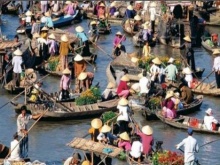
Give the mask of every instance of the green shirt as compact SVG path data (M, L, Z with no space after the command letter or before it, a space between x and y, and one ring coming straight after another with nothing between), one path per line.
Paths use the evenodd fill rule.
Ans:
M170 64L165 68L164 72L165 70L166 75L168 80L172 80L170 81L176 80L176 75L178 72L177 67L175 65L171 64Z

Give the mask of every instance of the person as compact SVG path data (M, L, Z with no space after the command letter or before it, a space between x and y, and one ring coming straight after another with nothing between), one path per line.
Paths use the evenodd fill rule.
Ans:
M213 130L215 130L216 132L218 125L219 127L219 123L218 122L213 115L212 109L210 108L209 108L204 112L206 112L206 116L204 116L204 122L205 128L212 131Z
M12 59L13 71L13 84L15 87L19 87L20 85L20 75L22 71L22 65L23 61L22 58L22 54L23 54L19 48L13 52L14 56Z
M152 152L152 148L154 143L153 133L153 129L148 125L147 125L143 127L142 126L141 132L138 126L137 124L136 127L136 134L141 137L141 141L143 145L143 149L142 153L143 151L144 156L148 157Z
M127 98L129 95L130 94L128 84L130 80L129 79L127 76L128 75L124 75L121 79L119 84L117 88L117 93L119 97L122 97Z
M50 5L52 9L52 12L58 12L60 9L60 1L53 0Z
M50 12L49 11L45 13L46 19L45 26L49 28L50 29L54 29L54 25L52 20Z
M117 10L115 6L116 6L116 2L114 1L110 4L110 8L109 11L110 17L118 17L119 13L118 11L117 13Z
M111 82L109 82L106 88L103 92L101 96L102 100L105 101L113 99L117 96L117 95L115 86L116 85Z
M42 13L46 13L48 9L47 10L48 6L48 1L46 0L42 0L41 2L40 0L41 7L41 11Z
M181 94L180 92L181 97L180 100L184 101L183 104L189 104L194 100L192 90L187 86L183 83L181 83L179 87Z
M108 22L107 18L103 15L101 15L100 17L99 15L98 24L99 31L103 31L108 30L110 31L111 28L109 23Z
M173 101L175 105L175 110L183 109L184 108L183 104L180 99L180 93L179 92L175 92L174 95L175 96L171 98Z
M176 66L176 65L173 64L175 59L171 57L168 61L168 65L165 69L164 71L166 74L166 81L169 82L176 82L177 78L178 70Z
M217 87L218 88L220 88L220 51L218 50L214 50L213 55L217 56L214 58L213 69L214 73L215 71L215 76Z
M130 6L127 6L127 8L125 12L126 13L126 17L129 19L133 19L135 17L136 13L137 12L133 9L132 5L128 5Z
M144 71L142 75L143 75L141 79L139 80L140 92L141 95L147 96L147 95L149 92L150 88L150 84L151 84L150 80L146 77L147 75L146 71Z
M81 56L82 54L83 58L85 56L90 56L91 54L89 44L88 38L85 33L83 27L79 26L78 25L75 29L77 33L76 36L80 41L80 45L83 46L84 46L82 50Z
M196 151L198 154L199 150L199 147L196 139L192 137L193 133L193 129L192 128L188 128L187 133L188 133L188 137L184 139L182 139L184 140L175 146L177 147L175 148L180 149L180 147L184 145L184 165L194 165L196 163L196 159L195 155Z
M137 14L134 18L133 31L134 32L138 32L140 30L141 22L142 18L138 15Z
M123 34L119 31L115 34L114 42L113 40L114 51L114 55L118 56L122 53L119 51L123 51L126 52L125 46L121 44L123 43L122 42L126 40L126 37L121 35Z
M88 132L89 132L89 133L91 136L91 140L95 141L93 142L98 142L98 139L97 138L99 134L102 127L102 121L100 119L96 118L92 120L91 123L91 127Z
M66 34L63 34L61 37L60 49L59 50L60 55L61 67L62 71L66 68L68 67L67 58L68 52L69 54L69 50L73 50L73 49L70 44L69 41L69 40Z
M75 13L73 8L74 4L70 1L68 1L64 2L68 5L64 8L64 12L68 15L74 15L74 13Z
M89 88L93 85L92 84L94 78L94 74L91 72L81 72L78 77L78 80L80 80L79 85L79 90L80 92L84 91L88 89L91 89Z
M149 11L150 15L151 27L151 31L153 35L155 32L155 27L156 13L156 3L155 2L151 2Z
M26 25L30 25L31 23L32 12L28 10L25 14L26 16L26 21L25 19Z
M67 67L64 71L63 69L63 73L62 71L63 74L60 81L60 90L62 94L61 100L64 100L69 98L69 92L71 80L71 75L70 77L71 73L71 72Z
M105 14L106 7L104 3L100 3L97 8L98 13L97 17L98 16L99 19L102 15L103 16L105 17L106 12Z
M58 52L58 45L56 41L55 35L52 33L48 36L47 44L49 45L49 54L53 56L54 55Z
M37 82L34 86L31 92L31 95L28 101L28 102L35 103L39 102L40 100L40 98L39 97L42 84L41 82ZM33 73L35 71L33 70L32 70ZM30 69L29 74L31 71L31 70Z
M97 137L98 141L102 143L113 145L114 144L114 140L117 140L117 137L114 135L110 133L111 129L111 127L109 127L109 126L105 124L106 125L103 125L98 136Z
M144 41L145 45L143 47L142 53L144 57L149 57L151 54L151 47L149 46L149 42L148 41Z
M151 79L151 80L153 83L158 82L159 82L159 75L161 71L160 67L159 67L162 63L158 57L154 58L152 61L153 65L150 67Z
M31 34L34 35L36 33L38 33L39 35L40 31L40 24L35 21L37 20L33 17L31 21L32 25Z
M126 152L131 150L131 145L130 138L127 132L124 132L120 134L119 137L118 143L118 147L123 149L125 152L126 150Z
M117 121L119 122L119 132L121 133L126 132L128 131L129 115L130 109L128 105L128 100L125 98L121 98L119 102L118 101L117 109L119 110L119 114L121 114L117 117Z
M98 27L97 26L97 22L95 21L91 21L90 24L90 29L88 33L90 33L90 35L92 39L92 41L91 39L89 40L93 42L96 43L99 38Z
M171 98L172 98L174 94L173 95L173 91L168 91L166 95L165 99L162 104L162 112L164 117L170 119L174 119L176 116L175 104Z
M121 69L123 70L118 72L116 70L116 85L118 88L119 82L120 84L120 80L124 75L128 74L128 70L124 68L125 69Z
M22 139L20 143L20 154L21 158L27 158L28 156L28 131L27 127L29 120L33 119L37 119L42 116L41 114L35 115L30 115L26 113L27 108L25 107L27 106L22 106L21 109L21 114L18 115L17 120L17 128L18 136Z
M45 13L42 13L42 16L40 20L41 23L46 23L47 19L46 18Z
M141 161L141 155L143 151L143 145L140 140L140 137L139 136L135 136L133 139L133 142L131 148L131 152L130 150L129 154L132 158L133 160L137 160L139 164Z
M80 165L81 163L81 155L78 153L74 153L73 155L65 160L64 165Z
M191 69L188 67L187 67L183 69L182 73L185 74L184 80L187 82L187 86L190 88L194 87L193 86L193 78Z
M18 133L16 132L13 136L13 141L11 141L10 149L11 151L10 157L7 159L10 161L21 161L22 159L20 157L20 148L18 138Z

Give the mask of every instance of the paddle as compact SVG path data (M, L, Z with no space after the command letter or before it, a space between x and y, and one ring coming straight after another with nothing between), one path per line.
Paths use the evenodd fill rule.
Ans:
M120 45L122 41L125 37L125 33L119 41L118 45L117 45L114 47L112 53L114 57L114 55L115 49Z
M0 109L4 107L9 103L20 96L22 94L26 91L25 90L23 91L16 96L12 98L12 99L0 107ZM39 81L40 81L50 75L48 73L47 75L38 80ZM28 87L28 89L32 88L30 87L32 86ZM32 85L34 84L33 82Z
M195 89L201 85L210 75L211 77L211 74L215 71L213 70L210 74L203 79L195 88Z

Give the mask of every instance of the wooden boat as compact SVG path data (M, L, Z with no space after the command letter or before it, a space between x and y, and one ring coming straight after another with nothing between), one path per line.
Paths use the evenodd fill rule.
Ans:
M139 47L143 47L145 43L144 42L143 40L139 39L140 32L136 33L132 38L132 41L134 45L134 46ZM155 33L153 40L150 44L151 47L154 47L156 44L156 40L157 38Z
M206 95L218 97L220 96L220 89L218 88L217 87L215 83L216 82L211 82L213 83L200 83L202 84L197 87L198 88L193 88L192 91L197 94L201 94Z
M79 22L81 21L81 17L79 16L80 12L77 10L75 15L71 16L68 15L59 17L60 18L56 18L53 20L54 28L57 28L73 24L77 21L78 22ZM25 32L28 33L32 32L31 31L32 26L31 25L27 25L29 26L23 27L20 26L16 29L17 33L21 34ZM43 23L41 23L40 27L43 28L45 24Z
M126 20L123 20L121 24L124 31L129 34L132 35L134 35L138 33L139 32L134 32L133 29L133 21L135 20L132 19L128 20L130 19Z
M193 117L186 116L182 116L182 115L175 119L171 120L163 117L163 115L161 113L157 112L156 114L159 119L163 122L173 127L183 129L188 129L189 127L193 128L193 129L195 132L211 134L220 134L220 130L216 131L212 130L207 130L204 124L204 121L202 119L198 119ZM199 121L195 123L194 122L194 121Z
M192 103L191 103L187 106L182 109L177 110L177 115L183 115L192 113L196 111L200 110L201 105L203 101L203 95L198 95ZM152 109L152 110L148 108L146 108L143 114L147 120L157 119L156 113L159 111L161 111L161 109Z
M163 36L159 37L158 38L159 42L164 45L167 45L173 48L178 48L179 49L183 44L182 40L181 42L179 38L180 37L170 37L172 38L168 37Z
M116 18L112 17L108 17L108 22L111 23L121 24L123 20L123 18L114 17ZM98 20L97 16L92 13L87 13L86 17L87 15L87 18L94 20Z
M1 159L5 158L8 154L10 150L8 147L2 144L0 144L0 159Z
M6 5L5 4L2 8L2 14L11 14L18 15L19 14L19 10L22 6L20 2L16 3L16 1L14 5L13 6L12 1L10 2Z
M213 46L213 47L207 43L206 38L204 37L202 37L202 43L201 43L204 48L208 51L212 53L214 53L212 52L216 49L220 50L220 46ZM209 39L211 39L210 37Z
M40 119L49 121L50 120L62 120L77 119L88 118L96 116L101 114L107 111L114 111L118 110L116 108L118 103L118 99L114 99L112 100L106 101L87 105L79 106L75 105L75 103L73 102L56 103L51 101L46 103L38 104L30 103L26 105L28 110L34 115L35 114L39 114L44 113L44 111L49 107L49 111L45 112L47 113ZM21 105L20 103L19 105L15 106L15 112L20 112L19 109Z
M17 46L21 45L21 43L13 41L13 40L9 41L4 41L0 42L0 50L2 50L14 48L19 47Z

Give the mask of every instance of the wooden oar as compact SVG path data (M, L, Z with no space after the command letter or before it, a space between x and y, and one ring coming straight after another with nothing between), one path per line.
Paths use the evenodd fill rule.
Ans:
M210 74L203 79L195 88L195 89L201 85L210 75L211 77L211 74L215 71L213 70Z
M99 46L95 43L93 41L89 41L96 46L98 48L104 53L111 59L115 59L105 51Z
M34 123L28 130L27 132L28 134L31 130L43 116L45 113L46 115L46 113L49 109L48 107L41 115ZM5 158L6 160L9 156L20 143L25 137L25 134L14 147L15 148L11 149L7 156Z

